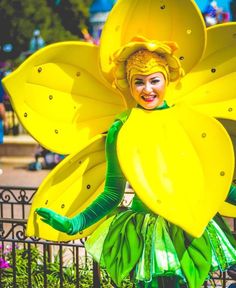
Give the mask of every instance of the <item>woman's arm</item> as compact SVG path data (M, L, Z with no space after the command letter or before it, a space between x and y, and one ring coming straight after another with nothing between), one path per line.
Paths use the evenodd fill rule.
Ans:
M45 208L40 208L35 211L42 217L42 221L50 225L54 228L60 231L64 232L68 234L73 235L83 230L92 225L111 212L115 208L117 207L123 198L126 181L120 167L118 160L116 149L116 145L118 133L122 125L122 121L116 121L109 130L107 137L106 144L106 152L107 168L105 184L104 191L90 206L80 213L72 218L65 217L60 215L49 209Z

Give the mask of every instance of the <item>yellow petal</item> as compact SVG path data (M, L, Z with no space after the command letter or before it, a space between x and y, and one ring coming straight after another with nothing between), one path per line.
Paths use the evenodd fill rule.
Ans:
M227 195L234 170L234 157L232 145L229 136L221 124L215 120L183 105L177 105L173 108L162 110L150 111L134 108L129 118L120 131L118 138L118 155L122 170L140 198L152 211L162 216L171 222L179 226L195 237L200 237L210 219L216 214Z
M120 0L113 8L106 22L102 33L100 54L102 71L107 79L111 81L112 77L110 73L112 66L111 58L116 51L122 46L130 41L134 37L140 35L152 40L165 41L175 41L179 47L175 54L181 59L183 67L187 73L199 60L205 48L205 38L206 34L204 21L200 11L194 1L184 0L144 0Z
M169 92L169 100L173 103L179 101L191 104L197 106L198 109L211 116L236 120L236 114L231 109L228 111L229 108L235 108L236 74L236 56L235 52L236 46L236 23L225 23L227 24L217 25L207 30L207 45L205 53L202 59L189 74L185 76L181 82L175 90ZM174 98L170 96L174 94Z
M40 217L34 211L38 208L43 207L51 209L64 216L70 217L74 216L89 206L94 199L103 191L106 166L104 149L105 143L105 136L99 135L91 140L80 152L71 155L67 157L54 168L48 175L40 186L34 197L29 216L27 226L27 235L39 237L47 240L58 241L69 241L74 239L83 238L91 234L101 222L102 220L81 232L71 236L60 232L54 229L40 220Z
M114 119L115 115L126 109L122 96L106 83L101 76L98 64L98 47L89 43L79 42L63 42L50 45L40 50L25 61L18 69L2 81L4 85L10 95L13 106L22 124L31 135L45 147L51 150L64 154L68 154L78 150L81 147L90 139L96 135L107 131Z

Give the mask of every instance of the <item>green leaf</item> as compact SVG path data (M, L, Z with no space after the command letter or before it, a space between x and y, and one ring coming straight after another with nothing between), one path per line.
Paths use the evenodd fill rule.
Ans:
M214 220L222 230L226 236L233 247L236 247L236 241L231 231L229 226L226 222L223 217L222 218L219 214L216 214L215 218L214 216Z
M104 243L103 252L104 260L106 267L107 272L108 272L115 283L119 286L124 278L127 277L130 272L134 267L141 255L143 248L143 239L141 233L142 226L144 219L145 215L140 213L135 213L131 211L127 211L118 215L113 221L111 225L108 233Z
M181 267L186 278L188 283L188 287L191 288L201 287L206 279L210 270L212 258L211 249L209 238L206 231L200 238L194 238L185 232L181 229L174 225L172 225L170 229L170 234L181 264Z

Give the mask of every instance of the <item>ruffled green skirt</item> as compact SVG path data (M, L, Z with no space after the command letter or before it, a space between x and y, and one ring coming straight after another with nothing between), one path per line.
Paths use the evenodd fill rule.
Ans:
M178 227L168 222L161 217L150 213L127 210L109 218L94 232L86 242L86 249L99 264L106 269L117 286L121 286L122 280L128 276L132 277L136 287L183 287L196 288L201 287L206 279L209 278L214 271L219 270L224 271L231 266L236 263L236 243L227 225L218 214L208 225L203 235L199 238L194 238Z

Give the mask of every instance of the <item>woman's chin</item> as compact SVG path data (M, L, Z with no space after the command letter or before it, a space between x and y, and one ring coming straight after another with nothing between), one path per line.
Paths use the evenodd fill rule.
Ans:
M144 102L140 105L145 109L146 109L150 110L155 108L159 106L159 101L154 101L150 102L142 101Z

